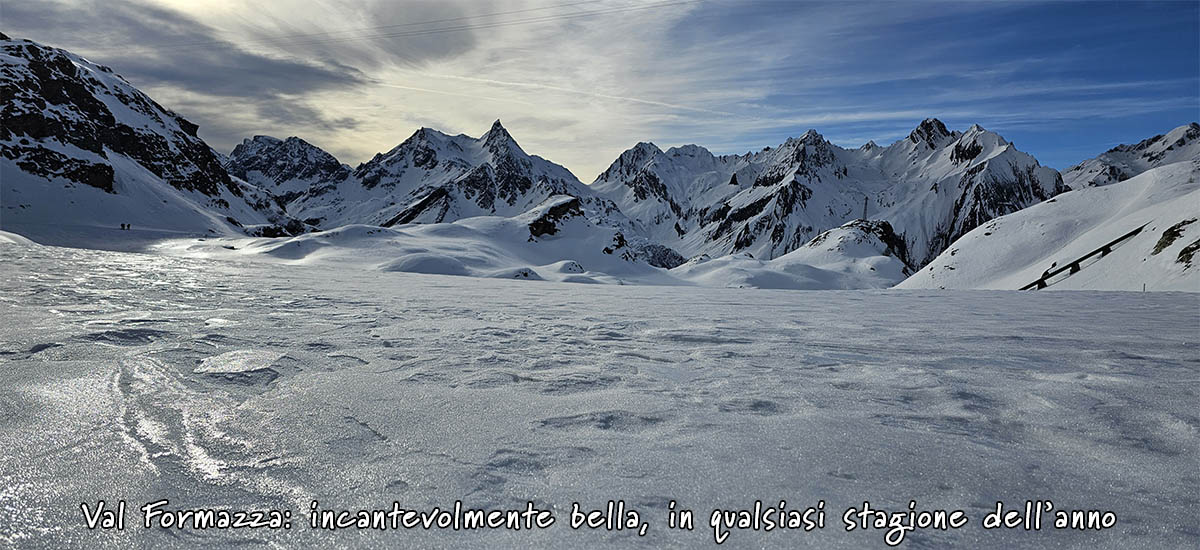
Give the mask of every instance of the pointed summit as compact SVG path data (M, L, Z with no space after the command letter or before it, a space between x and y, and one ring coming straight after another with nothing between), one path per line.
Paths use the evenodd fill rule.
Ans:
M513 138L502 124L500 119L496 119L488 132L484 137L486 142L492 142L496 140L510 140Z
M805 133L798 137L791 137L786 140L784 145L799 143L819 143L824 141L824 137L815 129L808 129Z
M919 143L924 142L935 146L941 139L951 135L943 123L939 120L935 118L928 118L921 122L919 126L910 133L909 138L913 143Z
M486 135L481 138L482 141L486 148L496 154L507 154L516 152L524 155L523 151L509 132L504 127L498 118L492 126Z
M638 144L622 153L614 163L614 165L619 164L639 165L644 163L655 156L663 153L661 149L653 143L649 142L639 142Z
M652 142L647 142L643 141L638 143L626 152L634 151L641 152L645 154L652 154L661 152L661 149L657 145Z

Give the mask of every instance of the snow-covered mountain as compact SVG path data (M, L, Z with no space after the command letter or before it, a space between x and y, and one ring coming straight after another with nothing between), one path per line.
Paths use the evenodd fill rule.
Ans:
M1095 158L1089 159L1067 170L1063 175L1064 183L1072 189L1112 184L1126 180L1153 168L1179 162L1200 158L1200 125L1195 122L1175 128L1164 135L1158 135L1142 141L1134 145L1119 145Z
M584 210L593 222L629 230L633 226L612 202L598 196L564 167L525 152L498 119L484 136L449 135L429 128L422 128L396 147L360 165L335 183L329 177L332 173L319 171L305 178L310 184L309 191L289 202L289 213L328 228L349 224L369 224L387 226L410 223L440 223L478 216L512 217L525 212L556 195L569 195L579 199ZM265 162L279 168L280 177L288 178L309 168L309 157L325 158L328 154L304 143L304 153L299 159L270 150ZM255 137L233 152L231 166L239 166L243 159L259 154L249 145L260 139Z
M289 137L283 140L273 137L260 135L243 140L222 163L231 175L268 190L277 196L280 204L285 205L304 195L317 196L332 189L350 175L350 167L341 163L331 154L297 137Z
M870 142L855 150L837 147L812 130L777 147L743 155L717 156L693 144L663 151L651 143L641 143L623 153L591 186L614 201L656 241L692 256L704 253L714 256L746 251L761 259L777 258L801 247L820 233L856 219L887 221L904 243L912 265L922 266L957 238L985 221L1045 200L1065 190L1060 175L997 135L976 125L964 132L951 132L937 119L926 119L906 138L884 148Z
M197 126L159 105L108 68L62 50L0 36L0 90L4 98L0 136L0 227L52 244L79 243L61 236L70 230L93 237L85 246L104 248L113 235L95 231L129 223L153 240L180 234L265 237L294 236L316 227L329 233L250 247L269 256L300 247L321 258L363 253L379 269L423 270L428 262L401 260L425 250L448 272L485 276L512 272L530 278L579 278L556 271L558 264L585 265L593 280L791 288L871 288L889 286L916 272L906 285L919 285L924 273L935 273L938 287L954 277L921 268L935 258L944 271L972 272L958 267L961 257L1007 258L990 243L963 238L985 223L989 233L1001 226L991 220L1035 205L1068 190L1063 178L996 134L977 126L951 132L938 119L925 119L909 136L884 148L871 142L853 150L833 145L814 130L753 154L718 156L695 144L663 150L644 142L624 152L590 187L562 166L525 152L498 120L479 138L422 128L393 149L353 168L303 139L253 136L224 156L196 137ZM1117 147L1070 170L1067 182L1076 187L1187 177L1180 190L1195 182L1195 162L1200 162L1200 125L1192 123L1134 145ZM1062 198L1074 210L1045 206L1027 216L1063 216L1055 224L1071 226L1055 239L1086 244L1095 239L1074 234L1089 220L1117 226L1109 201L1143 204L1125 196L1137 185L1114 192ZM1162 268L1163 289L1193 277L1188 245L1180 250L1157 246L1141 266L1125 270L1149 281L1138 268ZM1185 241L1196 227L1182 218L1163 230ZM973 286L1010 284L985 274L949 283ZM1122 285L1075 274L1066 285ZM1184 191L1166 210L1194 206L1196 195ZM1013 242L1042 237L1030 233L1011 236ZM391 228L361 235L363 226ZM1161 260L1169 252L1179 261Z
M229 176L207 144L196 136L197 126L153 101L113 71L66 51L0 35L0 93L3 97L0 132L0 204L0 226L17 229L24 235L59 232L65 227L114 229L125 222L142 229L225 234L236 232L266 235L294 234L304 230L301 223L287 216L269 192Z
M1020 211L987 222L953 243L949 249L901 284L898 288L962 288L1019 289L1050 274L1046 280L1048 289L1136 290L1182 290L1200 293L1200 158L1156 167L1119 184L1078 189ZM1111 243L1108 253L1085 257ZM1140 233L1117 241L1140 227Z

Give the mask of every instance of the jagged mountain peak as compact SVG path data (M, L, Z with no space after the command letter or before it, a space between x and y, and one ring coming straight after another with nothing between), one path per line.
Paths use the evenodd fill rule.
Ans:
M636 144L631 150L642 150L656 152L661 152L661 149L657 145L652 142L643 141Z
M910 133L909 138L913 143L925 143L936 147L943 139L952 135L943 122L936 118L926 118Z
M798 137L790 137L785 141L784 146L800 144L806 144L823 143L827 141L823 137L816 129L808 129L803 134Z
M494 121L486 135L489 137L495 136L500 137L511 138L511 136L507 130L503 125L499 118Z
M489 146L516 145L515 139L502 124L500 119L496 119L486 134L481 137L482 141Z
M675 157L679 157L681 156L706 158L714 156L707 148L694 144L686 144L679 146L669 148L666 152L667 155Z
M230 159L239 159L254 154L261 154L267 150L288 150L291 154L302 153L311 153L332 158L332 156L318 147L297 136L292 136L282 139L267 135L255 135L250 138L245 138L242 143L236 146L229 156Z
M287 204L302 196L325 193L349 176L350 168L339 161L331 154L299 137L293 136L283 139L265 135L256 135L237 145L224 162L225 167L231 175L272 191L281 204Z
M267 144L271 144L271 145L280 143L284 140L272 136L264 135L253 135L252 137L243 139L242 145L246 145L258 143Z
M502 157L507 156L514 155L520 158L524 158L528 156L509 132L502 124L499 118L492 125L487 133L481 136L480 140L486 149L496 156Z
M639 142L634 146L622 152L597 179L597 181L615 181L625 179L643 169L653 159L659 156L666 155L658 146L650 142Z

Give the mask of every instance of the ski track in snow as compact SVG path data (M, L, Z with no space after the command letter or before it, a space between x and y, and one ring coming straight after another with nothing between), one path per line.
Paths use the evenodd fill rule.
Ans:
M863 502L898 511L914 498L920 508L964 508L973 525L954 532L910 532L903 548L1002 546L1073 548L1195 547L1200 540L1194 513L1200 503L1199 295L1171 293L916 291L813 292L579 285L285 266L34 246L0 246L0 488L0 545L36 548L255 546L598 546L692 547L712 544L707 515L715 508L746 508L757 499L802 508L826 499L829 525L822 531L734 532L723 547L883 547L882 531L842 532L839 511ZM311 498L332 509L451 506L460 497L468 507L523 508L526 499L554 510L558 523L544 531L332 533L309 530L305 521ZM142 531L136 505L163 497L175 508L292 509L294 528L288 531ZM1110 509L1119 517L1116 529L1102 532L983 531L976 525L999 499L1016 508L1027 499L1050 499L1059 508ZM600 509L608 499L623 499L651 524L649 533L572 531L567 525L571 502ZM124 533L85 530L79 502L128 500L130 528ZM669 531L664 520L669 499L696 511L696 531Z

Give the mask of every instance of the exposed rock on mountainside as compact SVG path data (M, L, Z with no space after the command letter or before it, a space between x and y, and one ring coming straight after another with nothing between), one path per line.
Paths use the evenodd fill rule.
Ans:
M259 232L291 233L303 230L301 224L286 216L269 193L230 177L206 143L196 137L197 126L159 105L109 69L67 52L28 41L4 38L0 43L0 94L4 99L0 132L0 169L3 173L3 216L5 225L56 223L113 227L128 221L136 226L178 230L226 232L238 228L252 234Z
M1175 128L1164 135L1158 135L1133 145L1120 145L1092 159L1087 160L1069 169L1063 175L1064 181L1071 189L1107 185L1129 179L1155 167L1200 158L1200 124L1193 123Z
M303 179L309 182L309 190L289 202L289 211L295 215L331 227L352 223L368 223L388 226L409 223L436 223L483 215L512 216L522 213L556 195L576 196L588 218L599 224L628 229L634 227L612 202L598 196L565 168L523 151L498 119L486 134L477 139L462 135L452 136L424 127L387 153L381 153L345 174L333 168L332 156L313 176L292 178L298 185ZM312 171L310 163L294 163L289 156L279 170L288 177L301 171ZM236 150L231 158L241 157Z
M1200 159L1167 164L1150 170L1117 185L1081 188L1009 215L990 220L953 243L947 251L899 285L903 288L961 288L1018 289L1042 279L1048 289L1143 290L1167 290L1200 291L1200 271L1192 259L1200 244L1200 224L1196 224L1196 205L1200 203Z
M812 130L777 147L743 155L715 156L702 147L692 145L662 150L650 143L641 143L623 153L592 185L612 200L653 239L689 255L705 253L715 256L745 250L762 259L776 258L800 247L821 232L861 217L887 221L903 244L913 266L923 265L958 237L987 220L1044 200L1066 189L1056 171L1044 167L994 133L974 125L965 132L951 132L937 119L926 119L905 138L883 149L871 142L856 150L837 147Z
M270 191L278 197L280 204L285 205L303 195L318 196L333 189L339 183L350 175L350 167L342 164L329 153L297 137L282 139L260 135L245 140L232 151L224 165L230 174Z

